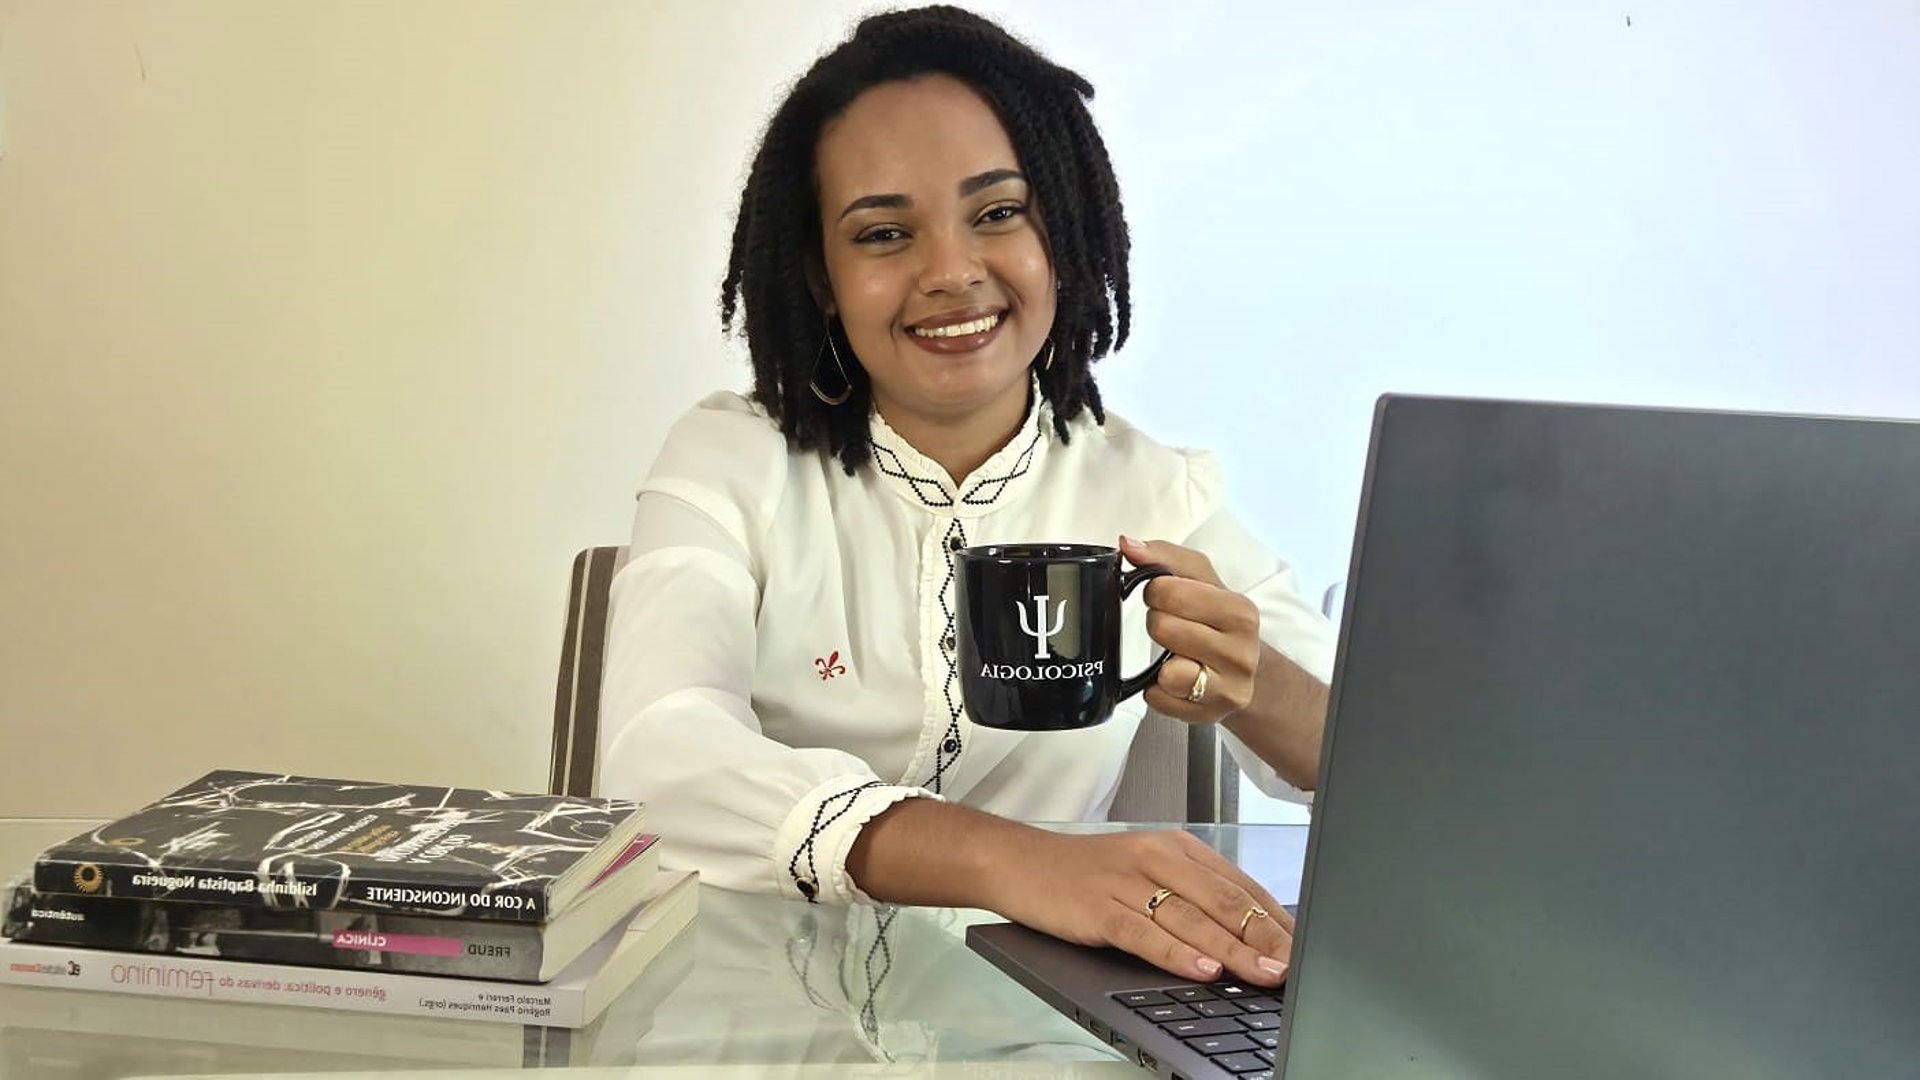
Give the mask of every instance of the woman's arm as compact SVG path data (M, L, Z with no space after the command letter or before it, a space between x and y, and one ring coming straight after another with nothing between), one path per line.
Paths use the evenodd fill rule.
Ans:
M846 866L862 890L877 900L897 903L982 908L1069 941L1122 948L1184 978L1206 981L1226 973L1258 985L1276 986L1283 978L1291 948L1292 920L1272 896L1234 865L1186 832L1147 832L1088 835L1058 834L950 803L914 799L885 810L862 827ZM1164 889L1167 898L1149 913L1147 902ZM1249 917L1256 907L1268 918Z
M1330 687L1271 646L1262 642L1252 699L1247 706L1222 720L1222 725L1271 767L1286 782L1302 792L1315 791Z
M600 790L645 802L649 830L661 834L663 864L698 868L706 881L729 888L844 903L860 899L843 866L861 824L902 799L932 797L922 789L885 783L857 756L830 748L794 748L765 735L751 704L757 649L758 586L744 547L720 524L682 499L650 491L639 498L629 563L613 581L601 709Z
M1190 723L1219 723L1234 737L1227 743L1263 790L1283 797L1290 793L1273 785L1276 780L1301 793L1314 791L1319 765L1335 639L1333 627L1295 590L1290 569L1265 552L1232 516L1221 510L1183 543L1121 541L1130 562L1163 566L1174 574L1151 581L1145 589L1150 637L1176 654L1144 696L1148 706L1163 714ZM1207 671L1205 690L1198 702L1187 700L1205 664Z

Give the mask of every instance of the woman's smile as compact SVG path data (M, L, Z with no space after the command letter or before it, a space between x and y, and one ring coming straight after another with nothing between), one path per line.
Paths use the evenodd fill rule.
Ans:
M908 337L917 345L930 352L949 355L973 352L982 349L998 338L1000 328L1006 324L1006 310L987 310L971 308L935 316L907 326Z

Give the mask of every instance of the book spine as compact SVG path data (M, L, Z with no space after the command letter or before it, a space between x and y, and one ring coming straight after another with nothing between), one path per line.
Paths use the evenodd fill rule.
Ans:
M290 1005L393 1015L438 1016L483 1021L576 1028L584 1026L585 994L579 989L426 976L309 968L285 965L99 952L71 946L35 945L0 939L0 983L215 1001Z
M349 878L297 873L266 878L249 872L205 867L165 867L89 862L44 854L35 864L32 882L35 892L148 900L210 902L239 907L335 909L536 923L549 918L543 880L479 887L472 883L439 884L356 873Z
M223 959L348 969L368 969L521 982L540 982L544 948L543 929L537 925L484 920L353 914L325 911L239 911L223 905L29 893L20 891L0 928L14 941L162 955L213 955Z

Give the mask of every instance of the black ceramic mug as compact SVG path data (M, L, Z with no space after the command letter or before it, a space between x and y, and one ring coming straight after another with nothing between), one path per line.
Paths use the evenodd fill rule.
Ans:
M952 553L956 577L956 628L959 677L964 702L975 723L994 728L1035 731L1068 730L1094 726L1108 719L1118 704L1152 684L1170 654L1164 651L1141 674L1121 676L1121 603L1143 582L1170 572L1153 566L1122 571L1117 548L1082 544L1012 544L961 548Z

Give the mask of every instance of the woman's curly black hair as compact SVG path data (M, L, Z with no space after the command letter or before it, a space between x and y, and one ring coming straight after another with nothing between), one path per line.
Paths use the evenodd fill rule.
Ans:
M1090 364L1125 343L1129 332L1128 233L1111 161L1087 107L1094 88L1078 73L1053 63L993 23L957 7L933 6L874 15L860 22L851 38L820 58L795 85L769 122L742 194L720 306L723 327L731 331L742 314L754 375L753 394L796 449L827 448L851 474L869 459L869 382L860 364L845 364L851 396L840 406L826 406L808 389L829 328L808 285L807 268L824 266L815 156L820 133L860 95L874 85L937 72L954 76L980 92L995 107L1029 183L1059 288L1050 366L1035 366L1042 393L1053 407L1055 429L1064 441L1068 423L1088 408L1100 423L1106 419ZM850 361L852 351L841 334L834 346ZM829 361L822 382L838 381Z

